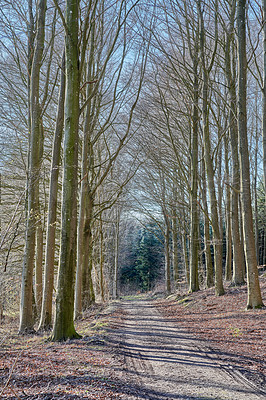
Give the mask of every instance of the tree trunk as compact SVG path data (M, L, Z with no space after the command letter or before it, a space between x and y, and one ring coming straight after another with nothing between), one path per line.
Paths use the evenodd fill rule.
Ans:
M112 295L113 299L117 299L118 297L118 275L119 255L119 244L120 224L120 219L121 211L117 206L116 213L115 232L115 249L114 264L114 268L113 287L113 291Z
M212 257L211 253L210 226L209 219L209 215L207 199L207 194L206 173L204 157L204 147L202 150L202 171L201 176L202 174L202 199L204 214L204 249L205 257L206 279L206 287L209 288L214 286L214 274Z
M254 164L255 162L254 169L253 179L254 201L254 221L255 235L256 257L257 261L257 265L259 265L259 250L260 246L259 233L259 222L258 201L257 179L258 171L258 160L259 154L258 147L259 141L258 122L258 109L257 105L258 103L257 92L256 95L256 106L255 127L255 145Z
M100 257L99 261L100 273L100 290L101 298L102 302L105 302L105 288L104 269L104 236L103 232L102 215L100 215L99 221L100 227L99 225L100 244L99 242L100 250Z
M264 178L265 200L265 205L266 203L266 0L262 0L263 14L263 52L264 56L263 59L264 63L263 68L263 81L262 100L263 104L262 119L262 127L263 149L263 164Z
M201 8L201 1L198 2L198 7L200 18L200 46L202 65L202 73L203 85L202 92L203 102L202 106L203 122L203 135L205 163L206 169L211 209L211 217L214 239L214 249L215 271L215 292L217 296L224 295L222 268L222 241L219 222L218 210L214 180L214 170L212 156L208 116L208 95L209 73L206 66L205 59L205 52L204 48L205 44L205 40L203 16Z
M31 128L30 135L29 160L29 167L27 183L28 195L27 218L25 245L22 276L20 312L20 320L19 333L25 333L33 330L34 321L32 303L33 279L33 274L35 255L36 225L38 218L38 192L40 168L41 161L40 156L41 126L41 113L39 101L39 86L40 71L44 46L45 24L46 0L39 0L37 7L37 26L36 39L31 73L30 96L30 120Z
M264 224L264 229L263 244L263 259L264 271L266 268L266 227ZM265 219L265 216L264 217Z
M78 20L79 0L66 0L66 47L66 86L65 109L65 121L64 156L64 171L63 182L62 205L61 245L57 288L55 321L51 340L60 341L70 338L79 337L75 330L73 321L74 309L74 294L77 247L77 214L78 162L79 98L79 68L78 45Z
M232 160L232 177L231 200L231 209L232 207L231 216L232 235L233 253L233 270L232 285L242 285L244 282L244 262L243 251L240 232L239 209L240 176L239 173L240 170L239 165L239 156L237 132L237 121L236 117L237 113L236 101L237 103L236 88L236 66L234 62L234 45L233 41L234 35L234 25L236 9L236 0L233 0L231 7L229 24L227 38L226 38L225 61L225 70L229 94L229 103L230 107L229 116L229 132Z
M91 276L93 263L92 256L93 249L92 232L92 215L94 202L94 198L93 194L89 190L87 194L85 216L84 232L83 251L82 278L82 310L86 310L91 304L95 302L95 296L92 278Z
M245 251L247 274L248 297L247 308L256 308L263 306L259 282L256 258L256 252L253 225L253 220L251 203L250 180L249 153L248 149L247 130L246 90L247 76L246 43L246 0L238 0L237 11L237 27L238 49L238 135L240 154L240 167L241 189L242 216L243 222L244 247Z
M164 242L165 265L165 289L167 294L171 294L171 276L170 255L170 223L168 214L165 206L163 206L162 209L164 220L165 225ZM164 189L163 191L163 199L164 197Z
M60 159L62 136L63 132L64 120L65 85L65 84L65 52L62 58L60 88L57 113L53 147L53 152L51 165L49 198L48 215L47 225L46 244L44 279L43 295L41 316L38 330L47 330L51 328L52 324L52 301L54 285L54 270L55 248L56 221L57 209L58 187L58 183Z
M171 278L170 259L170 226L169 221L166 221L165 219L166 224L165 237L165 281L166 293L169 294L171 293Z
M36 250L35 273L35 295L36 301L37 315L40 319L41 313L42 302L43 280L43 232L39 203L38 205L39 215L38 220L36 223Z
M193 63L194 84L193 87L193 107L192 130L192 138L191 161L191 178L190 201L190 219L191 217L190 226L190 279L189 292L194 292L199 290L198 268L199 246L199 232L198 209L198 118L199 120L198 113L199 88L198 85L198 51L196 48Z
M231 193L229 183L229 179L230 175L229 170L228 147L228 141L227 137L224 137L224 141L225 163L225 170L226 192L226 256L225 275L225 279L231 281L232 277L232 236L231 215Z
M172 254L173 270L174 286L176 290L178 286L179 273L178 268L178 250L179 252L178 245L178 228L176 211L175 207L174 207L172 219L172 241L173 245Z
M218 142L220 143L219 147L217 151L217 184L216 182L217 188L217 197L218 217L220 235L222 250L222 263L223 261L223 241L224 243L223 234L223 222L222 201L223 192L222 181L223 181L222 174L222 150L221 129L222 128L218 127Z
M37 317L40 318L41 314L42 301L43 279L43 230L41 214L40 203L39 185L38 183L37 192L37 203L36 207L38 215L38 218L36 222L36 248L35 271L35 293L36 303ZM43 147L44 135L43 124L40 118L40 132L39 155L39 159L41 160L43 156Z
M83 295L82 292L83 272L88 273L84 270L87 269L89 262L86 267L84 264L84 251L84 247L85 235L84 230L86 215L86 211L89 192L90 190L92 171L94 167L92 161L92 143L91 145L92 125L91 121L92 113L92 101L89 100L86 109L83 132L82 154L81 177L82 175L81 185L81 189L79 210L78 231L78 245L77 264L76 279L75 302L75 318L82 316L82 299ZM90 45L90 54L87 71L87 75L86 79L88 82L92 81L93 68L94 64L94 37L95 23L92 26ZM88 84L86 92L87 98L91 99L92 91L92 85Z

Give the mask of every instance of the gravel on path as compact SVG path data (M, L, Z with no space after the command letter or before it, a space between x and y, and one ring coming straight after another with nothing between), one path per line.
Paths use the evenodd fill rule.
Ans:
M208 349L198 340L163 317L150 299L142 298L131 300L124 300L119 304L125 316L122 323L118 322L112 331L113 344L117 346L118 355L124 358L123 365L119 378L125 381L126 394L122 397L126 400L146 399L155 400L242 400L260 400L265 399L265 395L253 384L244 378L239 372L234 370L227 362L218 359L217 354Z

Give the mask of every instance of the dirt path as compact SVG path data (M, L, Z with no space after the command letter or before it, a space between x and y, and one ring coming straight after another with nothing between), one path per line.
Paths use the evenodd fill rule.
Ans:
M252 400L265 399L265 394L259 392L255 386L226 363L218 359L216 355L207 349L197 340L193 339L190 335L162 317L152 301L147 299L122 301L121 306L125 316L123 323L116 326L116 338L119 348L119 354L124 357L124 367L121 373L121 379L126 381L127 394L123 398L127 400L144 399L164 400L168 399L235 400Z

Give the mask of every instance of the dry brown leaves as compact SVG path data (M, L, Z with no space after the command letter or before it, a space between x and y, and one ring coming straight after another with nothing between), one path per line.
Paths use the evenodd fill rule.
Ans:
M175 299L160 301L157 303L161 311L166 316L177 324L178 328L182 328L202 341L209 348L219 353L219 357L226 359L237 368L261 385L265 385L266 365L266 308L258 310L245 310L247 299L247 290L246 286L238 287L230 287L227 283L226 288L226 293L224 296L216 297L213 288L182 296ZM266 305L266 278L261 276L261 286L264 304Z
M120 399L124 384L117 379L115 370L121 368L112 352L105 342L106 329L108 325L108 317L99 317L93 320L88 316L77 324L77 332L84 334L83 339L60 343L45 342L45 336L18 336L15 331L17 327L7 324L0 329L0 399L40 399L44 400L57 399L91 399L95 400L110 399ZM6 334L7 329L11 330L11 334Z
M60 399L92 399L96 400L111 399L121 399L122 394L126 392L125 383L117 378L123 366L105 340L109 330L120 327L125 316L123 310L115 308L106 313L103 309L91 311L77 324L77 331L83 335L83 339L71 341L64 343L51 343L45 341L46 337L41 335L29 336L20 336L16 334L18 321L6 321L0 329L0 398L11 400L20 399L39 399L43 400ZM266 348L265 333L266 309L245 311L246 301L246 287L231 288L227 286L225 295L218 298L214 294L214 289L209 289L169 300L161 300L156 302L163 314L173 321L179 329L183 329L199 339L209 348L217 352L218 356L228 360L235 367L252 376L257 384L264 385L265 381ZM266 277L260 279L264 301L266 305Z

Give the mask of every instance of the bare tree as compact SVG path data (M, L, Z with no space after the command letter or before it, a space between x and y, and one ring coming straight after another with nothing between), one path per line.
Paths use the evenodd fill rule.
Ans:
M209 75L213 65L217 47L218 34L217 27L217 11L218 3L215 1L215 44L213 52L210 56L210 63L207 65L205 50L205 35L203 13L201 0L197 2L200 21L200 47L202 67L202 74L203 86L202 91L203 103L202 107L203 119L203 129L204 153L208 185L211 207L211 218L214 236L215 276L215 287L216 295L220 295L224 294L222 271L222 240L219 223L217 201L214 180L214 169L213 165L211 144L209 127L208 116L208 97Z
M238 50L238 133L240 160L241 196L244 240L244 245L246 260L248 293L247 308L254 308L263 306L259 282L256 258L256 251L253 224L252 208L251 203L250 180L249 156L247 134L247 114L246 101L247 95L246 91L247 77L246 41L246 0L238 0L237 7L237 28Z
M28 189L28 199L27 218L26 239L23 267L23 271L21 293L21 302L20 323L19 332L23 333L28 331L32 331L34 322L33 317L32 301L33 283L33 274L35 250L36 230L36 224L39 218L38 197L42 147L42 137L43 133L42 129L41 112L39 96L40 72L44 45L46 0L39 0L37 6L37 28L31 74L30 97L30 106L31 128L30 137L29 160L29 167L27 187Z
M47 224L46 245L43 294L41 315L38 329L50 329L52 324L52 301L54 286L54 271L55 249L56 222L58 195L58 183L60 163L61 146L62 142L64 118L65 85L65 55L64 53L62 59L60 88L54 137L53 152L51 166L49 198L49 203Z
M63 154L64 166L62 205L61 246L56 301L56 312L54 325L51 340L56 341L65 340L68 338L79 337L75 330L73 321L74 309L74 288L76 263L77 241L76 230L77 232L77 198L78 176L78 157L79 107L80 80L79 71L78 36L78 20L79 0L67 0L66 5L66 19L63 18L65 31L66 89L64 121L65 128L64 145L64 156Z

